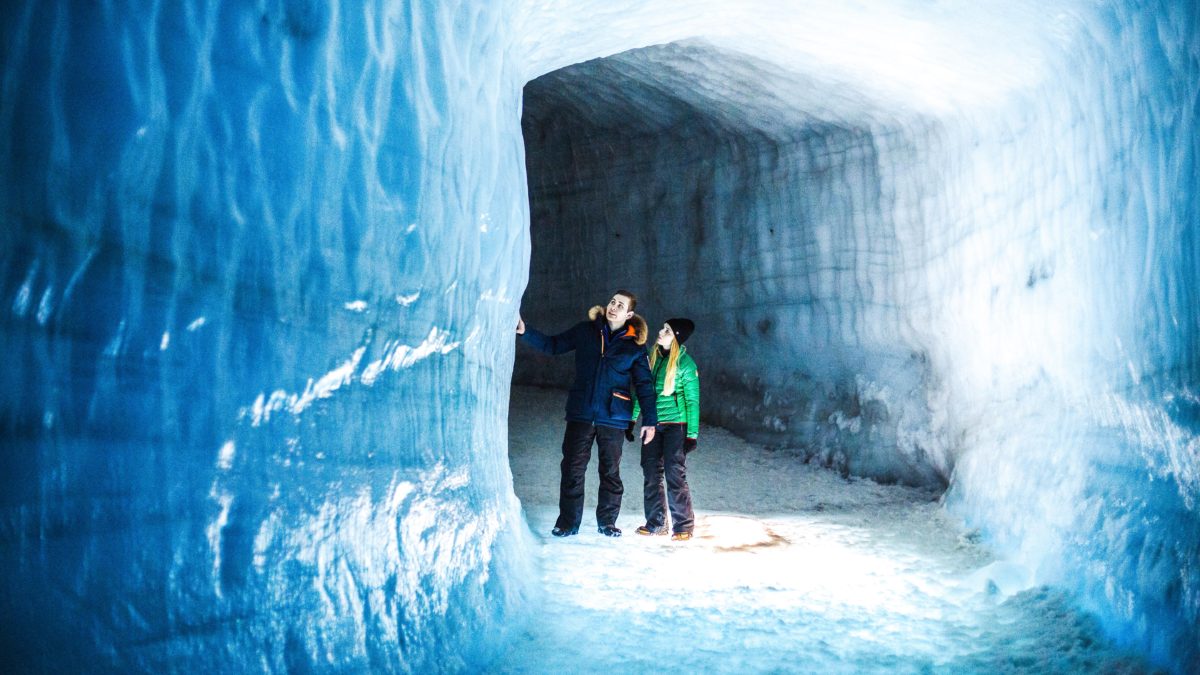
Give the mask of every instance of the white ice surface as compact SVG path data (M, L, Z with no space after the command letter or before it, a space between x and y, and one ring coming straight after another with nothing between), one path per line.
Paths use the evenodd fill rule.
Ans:
M798 462L794 456L746 443L721 429L702 424L699 449L689 457L688 477L697 511L696 538L684 543L632 533L643 522L638 451L627 443L621 466L625 487L619 539L606 538L594 530L595 460L589 468L587 502L581 534L561 540L548 535L555 518L562 423L557 412L566 393L557 390L515 386L510 411L510 457L516 491L540 544L542 596L530 625L493 669L505 673L608 672L958 672L1145 672L1146 663L1105 643L1097 623L1061 592L1031 585L1027 571L995 557L945 514L933 492L854 479Z

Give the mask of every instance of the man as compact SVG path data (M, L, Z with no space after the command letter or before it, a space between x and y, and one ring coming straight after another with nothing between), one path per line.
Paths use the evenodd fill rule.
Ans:
M619 470L625 431L633 419L633 396L637 397L643 417L642 444L649 443L654 437L656 421L656 398L647 355L643 347L647 338L646 322L635 313L636 297L628 291L618 290L605 307L595 306L589 312L589 319L557 335L549 336L525 325L520 317L516 331L532 347L549 354L560 354L574 350L576 373L566 404L566 428L562 448L559 514L551 534L561 537L577 534L582 518L585 476L593 442L597 444L600 482L596 515L599 533L613 537L621 536L621 530L616 527L623 491Z

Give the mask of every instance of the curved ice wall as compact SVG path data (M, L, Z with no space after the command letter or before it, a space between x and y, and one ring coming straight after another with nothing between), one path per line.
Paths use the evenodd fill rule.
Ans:
M712 419L763 437L792 434L825 460L871 476L951 485L949 505L1031 569L1031 580L1073 586L1117 636L1181 671L1197 666L1197 297L1197 14L1191 3L972 3L968 8L889 1L844 8L841 3L311 2L74 3L63 0L5 7L0 153L4 278L0 548L5 663L29 667L456 670L486 662L523 606L529 557L505 462L504 422L514 320L529 258L519 116L523 84L561 67L626 50L686 40L626 59L590 85L595 113L561 93L545 100L575 114L543 129L556 145L570 127L599 129L573 167L605 154L625 161L631 205L590 209L597 225L663 216L643 250L682 257L685 280L656 274L642 256L647 314L694 313L710 328L697 334ZM542 323L572 321L612 284L590 281L541 301L536 259L525 312ZM684 194L646 201L678 180ZM680 252L673 220L694 236ZM536 207L547 181L532 175ZM611 130L622 109L629 130Z
M861 16L818 5L759 17L750 40L730 36L743 17L695 32L701 38L629 51L549 73L526 86L524 117L533 243L530 281L521 310L532 323L564 327L617 287L632 287L652 325L672 315L690 315L700 326L690 342L705 379L704 417L756 439L782 445L855 474L916 484L950 485L947 505L1028 569L1028 581L1072 588L1120 640L1183 672L1200 668L1200 391L1200 241L1196 232L1200 93L1200 17L1193 3L1060 3L1055 7L955 10L904 5ZM528 382L563 382L562 364L522 351L514 377Z
M0 152L3 285L0 502L0 611L4 671L452 671L476 668L493 658L526 593L527 537L511 487L505 433L514 304L526 277L527 240L519 123L521 80L504 54L504 17L484 7L378 2L34 2L4 6Z

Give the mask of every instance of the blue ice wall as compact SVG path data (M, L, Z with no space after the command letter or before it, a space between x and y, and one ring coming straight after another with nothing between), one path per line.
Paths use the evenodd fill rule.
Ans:
M526 533L507 471L505 426L515 307L526 272L527 247L518 112L521 81L507 69L502 17L482 4L293 1L141 3L30 0L4 7L0 124L0 333L7 365L0 371L0 612L2 669L28 671L462 670L485 663L517 616L526 592Z
M998 228L979 232L979 253L949 275L963 285L994 289L989 308L972 310L967 297L954 302L960 315L978 318L955 325L956 339L980 348L958 364L965 374L949 394L969 448L958 463L948 504L1030 567L1031 581L1058 584L1076 591L1122 642L1144 648L1154 660L1182 673L1200 670L1200 344L1200 206L1194 194L1200 174L1200 8L1194 2L1101 6L1083 15L1051 82L1014 102L1002 125L974 117L953 133L969 151L971 171L951 185L955 191L986 190L1001 175L1021 199L1006 198L994 191L971 218L990 212ZM1024 250L1025 270L983 250Z

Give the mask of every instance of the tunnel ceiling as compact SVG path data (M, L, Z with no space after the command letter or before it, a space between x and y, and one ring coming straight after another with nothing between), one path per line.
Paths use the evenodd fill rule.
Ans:
M592 84L580 90L603 101L614 69L655 88L676 92L684 102L694 105L719 104L725 114L769 127L795 122L798 113L820 118L908 115L946 116L976 107L992 107L1020 89L1024 91L1051 76L1063 53L1070 52L1080 36L1080 15L1088 3L1067 2L952 2L936 4L884 3L864 13L861 7L832 3L797 6L772 2L692 3L679 7L651 2L611 8L608 16L588 3L572 3L527 17L522 46L527 55L530 82L548 74L528 95L565 77L587 77ZM742 111L731 110L736 100Z
M857 86L833 76L791 72L769 61L719 48L701 39L683 42L642 48L578 64L548 74L529 83L525 89L524 125L526 130L572 126L603 136L686 136L703 133L718 137L756 136L782 143L830 126L860 126L883 123L911 112L885 103Z

